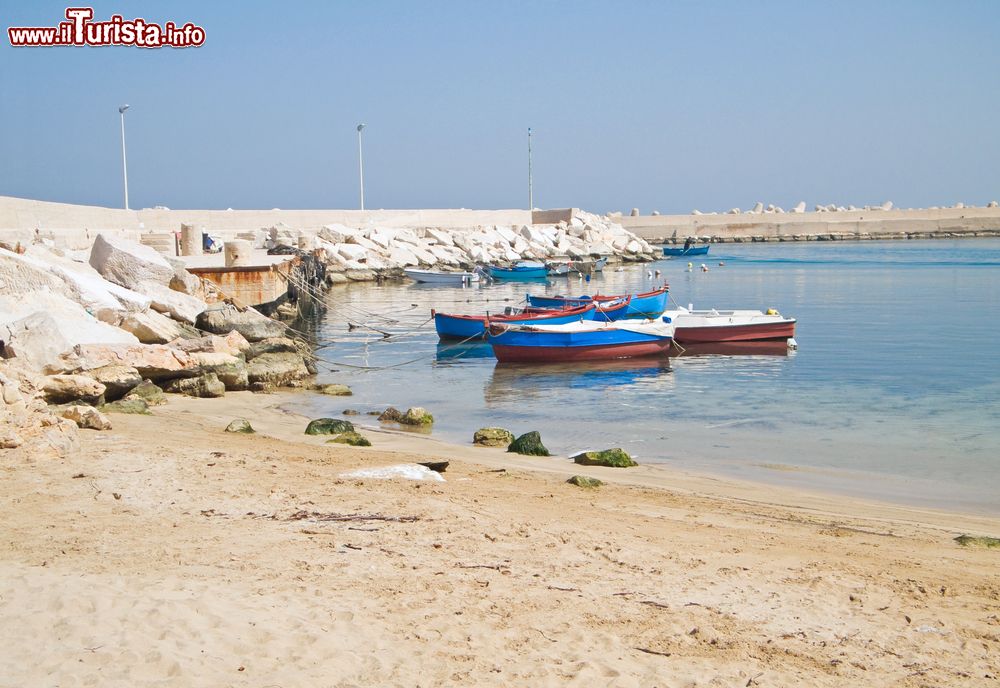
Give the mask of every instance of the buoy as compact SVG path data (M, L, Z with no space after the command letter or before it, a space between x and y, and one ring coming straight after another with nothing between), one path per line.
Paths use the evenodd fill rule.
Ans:
M718 264L719 266L723 266L725 265L724 261L720 261Z
M691 272L693 268L693 264L692 262L688 262L687 267L687 271L690 272Z
M708 272L709 270L709 269L706 264L701 264L701 270L704 272Z
M652 271L648 270L647 271L647 278L651 278L653 275Z
M789 349L796 349L798 348L797 341L793 338L789 338L787 341L787 345Z
M655 269L655 276L659 277L660 276L662 275L661 270L657 269L656 271Z

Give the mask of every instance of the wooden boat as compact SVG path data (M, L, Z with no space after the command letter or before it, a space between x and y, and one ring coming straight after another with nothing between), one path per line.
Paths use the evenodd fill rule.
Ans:
M410 268L406 268L403 273L408 277L418 282L434 284L444 284L456 286L461 286L480 281L480 274L477 272L452 272L432 270L426 270Z
M677 257L684 256L689 256L708 255L710 244L702 244L704 245L690 246L686 248L682 247L666 247L662 248L664 256L673 256Z
M763 312L759 310L690 310L683 308L664 312L664 317L669 317L675 328L675 339L679 344L714 342L727 342L773 340L785 340L794 337L796 319L787 318L774 311Z
M473 339L485 337L487 327L491 322L517 324L525 323L538 324L562 324L594 319L598 309L594 303L569 309L556 310L552 309L526 309L522 312L492 315L462 315L439 313L432 310L436 331L440 339Z
M593 272L602 272L608 261L608 257L603 257L597 260L568 261L564 262L551 262L546 264L549 276L583 275Z
M673 325L659 319L641 322L621 321L608 323L582 322L559 325L512 325L492 322L487 330L487 340L500 362L531 362L548 363L586 361L668 355L673 336Z
M669 295L669 285L648 292L631 295L630 301L625 312L615 319L638 318L657 318L666 308ZM541 307L563 308L582 305L590 302L604 303L613 302L627 298L627 296L617 296L585 295L578 297L570 297L558 296L554 297L529 295L525 296L530 306Z
M526 279L543 279L547 277L547 269L544 263L532 261L521 261L510 267L495 266L488 266L487 270L490 276L495 279L523 280Z

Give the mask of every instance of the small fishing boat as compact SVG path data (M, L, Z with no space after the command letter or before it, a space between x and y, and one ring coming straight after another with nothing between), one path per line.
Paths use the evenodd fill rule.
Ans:
M710 244L704 244L703 245L683 247L678 248L674 247L663 247L663 256L672 256L676 257L683 256L689 256L708 255Z
M411 268L406 268L403 273L408 277L418 282L424 283L460 286L467 285L471 283L479 282L480 278L479 272L454 272L431 270L426 270Z
M515 324L527 323L536 324L560 324L577 322L594 319L598 309L595 304L586 304L582 306L563 310L530 308L517 312L493 315L463 315L439 313L432 309L436 332L441 339L473 339L485 337L487 327L492 322Z
M647 292L632 295L626 311L615 319L632 318L656 318L666 309L669 296L669 285ZM537 296L529 294L525 296L530 306L538 307L564 308L582 305L593 302L604 303L614 302L627 298L627 296L617 296L583 295L579 297L550 296Z
M550 276L561 276L569 274L570 270L570 262L550 262L546 264L547 274Z
M581 322L558 325L513 325L502 323L491 323L487 330L487 340L500 362L531 362L548 363L586 361L668 355L673 335L673 325L660 319L640 322L622 321L607 323Z
M771 308L766 312L758 310L693 310L680 308L663 313L675 326L675 339L679 344L714 342L727 342L773 340L785 340L794 337L796 319L787 318Z
M510 267L505 267L492 265L487 267L487 271L492 278L497 279L519 280L530 279L543 279L547 277L547 269L544 263L532 261L521 261Z

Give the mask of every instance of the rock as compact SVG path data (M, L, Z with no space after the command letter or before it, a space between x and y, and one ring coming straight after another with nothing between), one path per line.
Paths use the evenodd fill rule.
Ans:
M106 387L94 379L84 375L52 375L44 378L42 382L42 390L47 400L53 403L62 403L81 400L96 401L104 394Z
M988 548L1000 548L1000 538L985 536L979 536L961 535L954 538L955 542L964 547L973 546L978 546Z
M100 410L105 413L112 413L150 415L149 406L146 401L139 397L134 395L130 395L126 398L117 400L103 405Z
M804 213L806 208L806 202L802 201L796 205L791 211L793 213Z
M340 285L349 283L350 281L345 275L339 272L329 271L326 274L326 281L328 285ZM412 265L416 265L415 259Z
M354 416L361 415L361 412L357 410L353 409L345 409L342 413L342 415L349 416Z
M241 419L243 418L234 420L225 428L225 432L232 433L254 434L255 431L249 420Z
M131 390L124 400L133 400L138 399L143 401L149 406L153 406L166 404L167 400L162 389L149 380L145 380Z
M285 337L272 337L250 344L246 354L247 360L251 360L256 357L266 353L275 353L298 352L299 350L295 343L292 339Z
M764 211L764 206L763 202L758 201L749 212L756 214L760 214Z
M591 451L583 452L571 457L575 463L582 465L591 465L613 467L630 467L638 465L625 451L619 448L614 448L601 451Z
M238 357L223 353L206 353L194 354L200 365L203 373L214 373L223 384L227 391L242 391L249 389L249 369L242 355Z
M24 294L38 292L51 292L69 298L76 296L73 289L68 285L57 275L52 273L46 265L6 249L0 248L0 294Z
M335 438L326 441L329 443L347 444L351 446L371 446L371 442L366 437L355 431L349 431L338 434Z
M89 262L103 277L126 288L145 293L137 287L144 282L153 282L167 288L174 275L173 267L153 248L118 237L98 234L92 247Z
M198 377L175 379L165 382L163 388L165 392L181 394L194 397L213 398L221 397L225 395L226 388L224 384L215 373L207 373Z
M23 440L12 428L0 428L0 449L15 449L23 444Z
M198 374L198 363L189 353L164 345L152 345L136 344L132 345L112 344L82 344L75 347L70 351L59 356L57 360L46 367L47 372L67 372L84 371L110 365L123 365L133 367L144 377L155 381L180 377L191 377Z
M438 473L444 473L450 464L450 461L444 460L446 461L438 461L418 462L418 464Z
M85 405L72 405L62 409L60 416L76 423L78 427L82 429L109 430L112 426L110 420L103 414L94 407Z
M567 480L567 483L575 485L579 487L588 488L596 488L601 486L605 483L598 479L580 475L575 475Z
M282 337L286 331L285 325L269 318L250 308L242 312L230 305L212 306L200 314L197 319L196 326L200 329L216 334L223 335L235 330L251 343L274 337Z
M886 211L892 210L893 206L893 202L891 201L887 201L881 205L881 210ZM961 203L959 205L955 207L961 207Z
M399 410L393 407L388 407L385 411L380 414L377 419L382 422L401 422L403 415Z
M326 384L324 385L318 385L313 388L313 390L325 395L340 396L350 396L354 394L348 386L340 384Z
M352 423L346 420L330 418L321 418L310 421L305 430L305 434L312 435L329 434L339 434L347 432L353 432L355 429Z
M495 427L487 427L477 430L474 434L473 441L474 445L490 447L508 447L514 441L514 437L512 433L506 429Z
M165 285L150 281L145 281L135 286L138 291L150 297L152 309L161 313L169 314L173 319L188 324L195 325L200 314L207 309L207 304L200 299L171 289Z
M728 214L737 215L742 213L741 209L737 208L732 208L726 213Z
M92 378L105 386L104 396L106 400L111 401L121 399L144 380L137 369L130 366L112 364L86 371L85 375Z
M203 336L175 341L171 346L190 353L202 352L209 353L222 353L238 356L245 353L248 359L251 345L239 332L233 331L223 336L211 334Z
M989 208L997 208L1000 204L995 200L993 200L988 203L986 207Z
M122 329L135 335L141 343L154 344L165 344L181 336L181 328L175 321L155 311L149 311L142 313L128 313L121 321L118 326Z
M410 407L403 415L399 421L401 424L418 426L427 425L431 425L434 421L433 416L422 407Z
M526 455L547 456L551 455L541 442L539 431L531 431L520 436L510 443L506 451Z
M301 354L297 353L285 352L281 353L266 353L253 358L247 365L248 378L250 383L262 383L273 386L288 386L295 381L300 380L309 376L309 372L304 363Z

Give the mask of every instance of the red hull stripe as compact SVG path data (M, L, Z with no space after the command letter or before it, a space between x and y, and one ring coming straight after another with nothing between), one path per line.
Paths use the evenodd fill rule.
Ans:
M736 341L747 341L790 338L794 336L795 322L787 322L725 326L685 327L676 327L673 339L680 343L698 343Z

